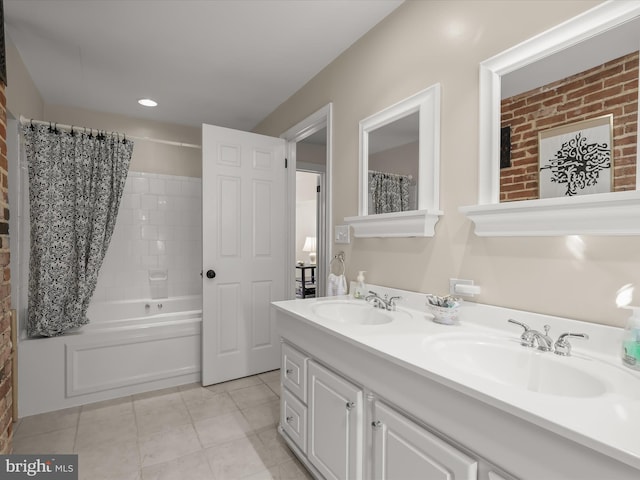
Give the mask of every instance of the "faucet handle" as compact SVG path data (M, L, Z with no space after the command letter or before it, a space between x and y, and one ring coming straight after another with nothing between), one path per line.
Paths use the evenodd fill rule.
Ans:
M399 296L393 296L388 299L388 304L390 308L394 311L396 310L396 307L397 301L401 301L403 297Z
M566 356L570 356L571 350L571 345L567 339L568 337L575 338L589 339L588 334L580 333L564 333L559 336L554 345L554 353L558 355Z
M512 323L520 326L524 328L524 333L530 330L530 327L526 324L522 322L517 321L513 319L508 319L507 321L510 323Z
M524 330L520 337L521 345L529 347L533 347L533 339L528 335L531 330L529 326L522 322L517 321L513 319L508 319L508 322L521 326Z

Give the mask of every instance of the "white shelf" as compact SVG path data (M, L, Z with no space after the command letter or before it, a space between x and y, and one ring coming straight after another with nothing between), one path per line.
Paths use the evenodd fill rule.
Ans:
M434 236L436 224L443 212L439 210L416 210L412 211L349 217L344 218L345 223L349 224L353 229L354 237L430 237Z
M460 207L459 210L475 223L475 233L479 236L550 236L573 235L640 235L640 191L628 191L571 197L544 199Z

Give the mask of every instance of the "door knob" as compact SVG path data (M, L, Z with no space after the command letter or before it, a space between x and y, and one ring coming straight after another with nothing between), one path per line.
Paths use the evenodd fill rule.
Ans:
M206 271L206 274L207 278L212 279L216 277L216 274L214 270L210 269Z

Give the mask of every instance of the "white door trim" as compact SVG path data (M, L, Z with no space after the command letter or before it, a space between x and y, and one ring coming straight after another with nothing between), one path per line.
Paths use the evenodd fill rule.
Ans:
M327 134L325 182L321 194L320 208L324 208L324 222L320 222L319 228L317 233L319 246L317 251L318 259L317 269L318 295L324 295L326 291L326 280L329 270L332 257L331 227L332 223L332 109L332 103L329 103L286 131L280 137L287 141L288 170L287 175L287 230L286 253L286 291L289 298L294 298L295 288L295 227L296 183L295 179L296 167L296 143L326 127Z

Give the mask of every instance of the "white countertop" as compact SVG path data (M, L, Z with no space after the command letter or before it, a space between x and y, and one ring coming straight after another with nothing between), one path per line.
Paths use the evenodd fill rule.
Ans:
M376 325L347 324L315 315L313 305L322 302L342 301L363 302L348 296L274 302L274 307L301 320L305 323L467 395L640 469L640 373L623 366L619 356L622 329L510 309L466 302L461 306L458 324L450 326L434 323L431 314L426 312L424 294L394 290L376 286L368 286L381 294L402 295L403 300L392 323ZM561 362L563 366L587 371L606 386L606 391L596 396L563 396L535 392L494 381L471 373L435 355L433 349L434 340L440 337L439 348L446 348L445 340L458 336L491 338L510 347L527 348L519 345L520 327L507 323L509 317L526 323L533 329L542 331L544 323L551 325L550 336L555 340L561 332L589 333L590 340L572 339L572 357L561 357L551 352L530 351L532 355L548 356L545 360Z

